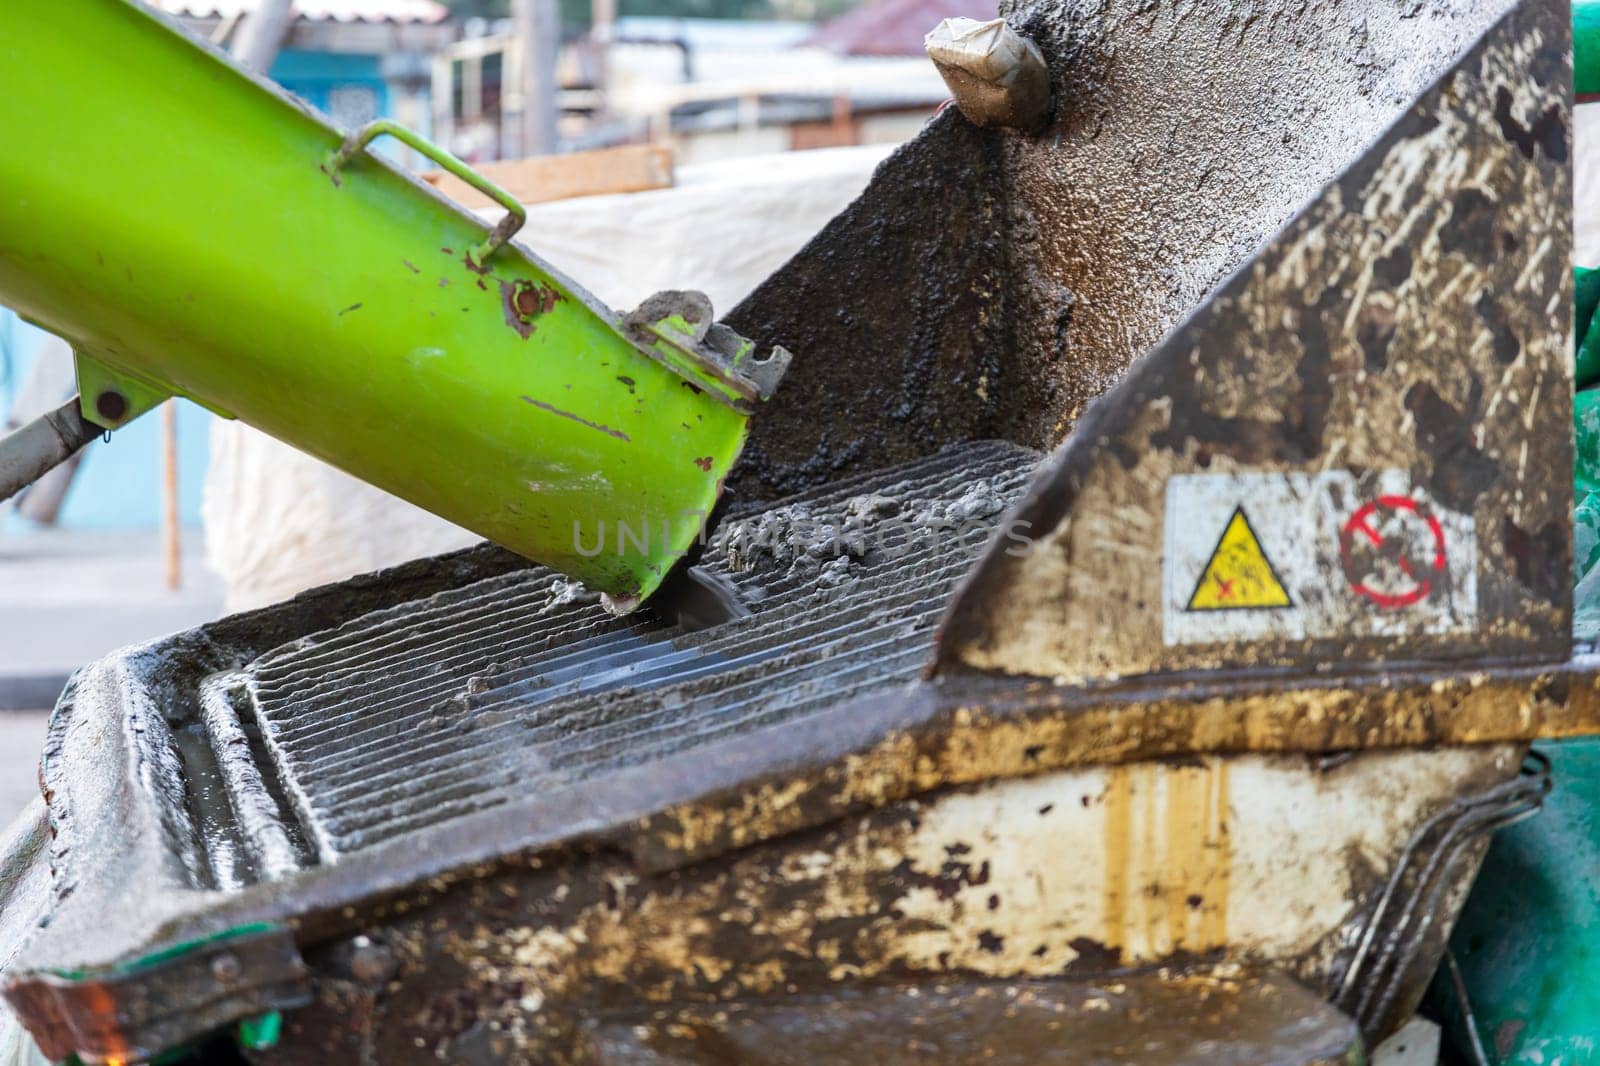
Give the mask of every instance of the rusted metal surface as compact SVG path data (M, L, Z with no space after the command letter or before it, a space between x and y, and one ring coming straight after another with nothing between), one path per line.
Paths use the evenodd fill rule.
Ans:
M322 867L290 838L265 850L239 802L278 803L277 819L303 829L271 783L270 757L245 737L264 794L220 754L239 746L199 725L206 680L250 655L250 639L293 640L311 624L338 624L349 604L384 610L400 589L421 594L505 572L504 554L482 551L350 585L200 631L83 672L58 716L48 771L61 906L12 976L53 957L92 967L257 923L289 926L314 970L322 948L364 933L380 936L426 1003L372 1022L440 1033L441 1018L469 1018L455 1040L494 1004L504 1023L540 1027L539 997L607 983L618 997L674 980L756 990L760 946L787 971L820 984L870 971L886 979L902 972L1051 973L1083 956L1083 967L1128 965L1247 946L1318 981L1337 952L1332 930L1360 927L1359 899L1371 897L1413 825L1450 797L1491 783L1513 770L1495 749L1372 757L1319 778L1315 763L1197 759L1193 751L1324 750L1489 740L1600 721L1600 694L1593 675L1510 669L1478 676L1392 670L1322 680L1209 677L1153 688L1128 685L1097 692L986 679L946 680L836 703L772 729L688 742L673 753L345 853ZM1282 856L1281 832L1229 821L1230 863L1222 880L1241 918L1219 919L1216 866L1204 860L1156 898L1163 910L1112 936L1104 886L1081 888L1089 910L1067 927L1058 895L1018 907L1016 878L993 865L1006 842L985 839L990 827L1048 825L1046 805L1070 814L1075 843L1008 840L1029 861L1109 846L1119 778L1133 795L1217 796L1222 773L1238 787L1265 772L1282 786L1335 787L1370 804L1362 862L1346 864L1314 834L1315 854L1333 856L1317 920L1266 929L1262 899L1293 899L1304 890L1242 888L1265 869L1243 857L1263 843ZM479 988L467 959L486 950L549 981L536 988L528 974ZM99 899L122 898L127 876L160 886L108 927ZM344 1005L368 994L336 982L316 984L319 1001ZM1051 948L1035 957L1028 930L1049 927ZM316 1030L318 1015L294 1012L295 1033ZM748 928L762 914L789 916L761 933ZM192 958L191 979L205 986L215 974ZM528 943L555 944L552 954L516 956ZM992 803L1010 803L1029 816L996 817ZM637 908L617 911L616 894L625 883ZM1180 819L1174 839L1206 841ZM1062 877L1102 869L1075 860ZM928 910L912 914L896 898L920 899ZM1129 887L1148 879L1127 865ZM1301 886L1305 868L1283 869Z
M1040 777L930 796L683 869L651 874L605 850L550 853L435 890L420 908L399 904L370 913L401 965L356 1024L373 1061L585 1061L584 1021L657 1003L679 1010L783 997L872 995L873 982L985 977L1120 975L1157 961L1184 962L1227 954L1289 966L1318 993L1327 996L1368 928L1368 912L1350 901L1373 899L1413 830L1442 796L1499 782L1506 774L1508 751L1370 756L1319 772L1299 760L1212 760ZM353 1024L333 1021L351 991L336 970L317 978L323 1009L292 1017L280 1062L317 1061ZM1430 897L1432 922L1448 926L1474 865L1450 870L1448 905ZM1381 943L1393 932L1387 923L1374 931ZM1421 994L1413 976L1405 995Z
M1570 648L1571 438L1548 427L1570 404L1570 175L1565 117L1571 79L1566 7L1524 3L1503 18L1471 53L1199 312L1148 354L1084 421L1045 471L1018 515L1040 539L1027 554L996 543L952 608L941 653L942 664L1070 680L1226 665L1472 657L1566 658ZM1283 597L1335 613L1342 622L1298 637L1283 630L1256 640L1174 638L1174 616L1185 612L1162 579L1187 536L1216 538L1216 531L1174 529L1174 487L1182 477L1242 474L1291 486L1344 476L1359 498L1402 501L1377 484L1386 470L1406 483L1403 506L1459 515L1461 551L1438 540L1437 564L1460 598L1459 616L1440 626L1412 626L1404 613L1360 602L1358 584L1336 556ZM1302 501L1278 509L1314 508L1308 488Z
M714 788L694 800L665 806L649 819L652 832L635 843L635 860L653 868L670 868L939 788L1073 768L1246 752L1330 753L1526 741L1541 736L1583 735L1600 729L1600 662L1585 659L1572 673L1535 671L1381 673L1309 683L1225 676L1185 680L1154 687L1126 685L1095 693L1042 685L1020 688L1001 682L942 683L907 692L898 704L856 702L788 730L789 751L762 753L758 737L731 742L720 757L737 762L744 780L737 798ZM797 774L795 752L804 753L809 768Z
M498 284L501 291L507 324L525 339L531 337L536 330L539 317L552 311L557 303L566 298L557 290L546 283L537 284L522 279L514 284L500 279Z
M1461 677L1453 686L1441 675L1331 683L1323 697L1305 697L1282 683L1235 692L1227 680L1172 696L1164 717L1152 692L1123 692L1120 726L1084 705L1062 706L1063 689L1034 691L1034 716L1003 708L1002 682L933 704L935 687L898 704L881 700L844 706L786 729L683 750L677 756L342 856L338 863L284 875L249 874L248 854L234 860L244 884L219 893L216 861L229 853L220 829L161 827L144 838L145 864L190 869L174 886L181 905L162 914L165 930L153 943L129 911L129 925L104 929L102 906L59 912L45 941L29 954L69 945L82 950L85 922L97 926L91 946L124 953L150 950L166 938L200 937L253 922L288 922L320 975L317 946L379 929L409 989L378 1010L351 1006L376 994L319 976L314 987L322 1004L334 1003L363 1033L328 1025L329 1016L292 1012L289 1044L351 1041L408 1062L402 1051L418 1038L488 1041L491 1014L520 1039L574 1040L568 1019L539 1013L545 998L602 978L619 998L671 981L761 982L759 946L791 974L821 984L862 970L902 973L911 958L926 969L1099 966L1247 945L1265 901L1303 899L1308 869L1283 869L1296 886L1249 893L1231 871L1222 881L1243 916L1218 926L1215 867L1202 860L1190 880L1157 895L1164 917L1123 924L1133 930L1168 928L1172 911L1183 915L1184 938L1141 945L1107 942L1108 914L1096 907L1075 933L1061 925L1060 896L1041 897L1017 910L1018 879L996 867L987 827L1048 825L1051 804L1073 819L1104 819L1116 774L1095 763L1136 760L1139 752L1297 744L1420 743L1439 725L1502 724L1513 715L1530 729L1562 706L1595 709L1600 698L1568 679ZM1441 799L1507 773L1493 751L1394 756L1405 769L1371 777L1349 764L1332 771L1379 813L1355 863L1314 835L1314 852L1336 863L1308 881L1326 889L1322 930L1361 928L1349 900L1372 896L1408 829ZM118 892L128 866L81 862L105 845L85 836L89 796L80 763L52 799L63 849L60 888L91 905L96 894ZM1180 787L1202 797L1224 766L1235 785L1253 772L1237 760L1204 760L1205 769L1142 763L1129 769L1129 797ZM1317 921L1285 925L1297 939L1259 949L1314 979L1352 935L1317 936ZM190 776L202 770L181 715L182 693L168 692L168 713L177 715L169 739ZM1231 826L1229 855L1262 845L1285 854L1281 828ZM1036 866L1041 855L1081 855L1099 845L1010 841ZM1292 759L1278 775L1279 788L1300 781L1315 789L1317 765ZM1055 929L1045 956L1019 938L1032 921ZM96 828L119 835L127 817L102 805ZM160 791L139 804L180 804L204 818L209 801L164 799ZM80 715L70 720L81 744L106 736ZM1003 797L1031 817L997 817L987 805ZM1084 822L1089 842L1110 839L1103 822ZM500 959L501 980L470 959ZM175 767L157 744L147 765ZM1542 694L1520 707L1514 683ZM1431 766L1437 792L1422 788L1419 770ZM909 911L896 898L919 899L933 909ZM141 744L163 737L142 720ZM81 678L75 699L84 700L96 682ZM1212 857L1186 823L1173 824ZM1048 772L1075 759L1090 769ZM1255 729L1227 730L1222 724L1246 721ZM188 658L207 672L218 660ZM1279 807L1264 802L1261 813L1275 819ZM1130 888L1146 879L1128 866ZM943 791L974 782L977 793Z
M12 975L43 965L95 968L248 925L289 926L311 962L322 945L403 925L407 936L388 946L428 1003L418 1024L438 1036L438 1018L481 1017L466 1005L495 1002L504 1024L544 1025L539 996L608 985L618 997L671 980L759 992L759 946L787 972L813 981L908 972L1052 973L1064 966L1125 966L1218 951L1254 952L1319 982L1357 928L1410 830L1440 805L1513 772L1503 747L1367 756L1355 764L1208 757L1196 753L1317 752L1509 741L1600 724L1600 685L1591 659L1560 669L1497 666L1474 675L1440 668L1364 670L1318 679L1217 674L1079 689L990 678L954 678L842 698L743 733L707 734L693 715L664 726L660 756L562 779L473 814L468 806L407 834L343 840L329 866L296 840L319 823L297 818L243 704L218 704L218 681L272 644L294 641L314 657L306 630L336 626L358 641L371 622L351 617L361 607L395 618L444 603L428 593L516 579L504 554L483 550L331 589L118 657L80 673L56 718L47 773L61 905ZM1016 903L1018 874L999 870L997 855L1080 855L1139 839L1108 828L1123 817L1138 825L1134 795L1179 801L1175 810L1212 811L1211 827L1171 821L1172 839L1201 847L1193 864L1155 845L1120 864L1072 863L1068 881L1122 868L1130 890L1168 867L1179 877L1152 898L1089 885ZM1329 815L1347 835L1363 825L1358 863L1313 832L1303 853L1285 845L1281 824L1252 828L1223 809L1279 815L1282 797L1302 785L1359 798L1371 816ZM465 991L471 953L493 950L536 973ZM1266 900L1305 901L1307 883L1319 887L1317 917L1274 918ZM1333 866L1280 865L1281 886L1250 849L1266 845L1275 861L1297 853ZM1064 837L1021 841L1058 809L1078 827ZM201 956L187 959L189 979L205 989L215 976ZM337 983L316 986L320 1002L363 996ZM127 905L127 877L164 888ZM1258 803L1217 800L1254 779ZM764 913L789 917L758 936L746 927ZM556 949L517 961L526 936ZM1070 926L1061 892L1088 903ZM637 910L605 903L626 883ZM409 735L416 750L439 735L425 725ZM1111 898L1135 900L1139 915L1107 909ZM934 909L915 912L889 901L910 895ZM1050 928L1043 957L1028 935ZM992 826L1018 827L1005 839L986 839ZM123 921L103 921L113 898ZM261 1001L223 1001L240 1012ZM296 1033L320 1025L307 1013ZM404 924L421 907L429 922Z
M101 1061L146 1061L171 1048L180 1047L218 1025L275 1009L298 1007L311 1002L307 971L287 930L273 929L226 937L196 948L181 958L142 960L127 967L128 973L87 978L70 972L57 975L56 988L41 982L11 1004L28 1023L41 1051L55 1062L81 1052ZM91 1012L82 1008L84 1002L95 1005Z
M607 1020L587 1026L597 1063L637 1066L734 1066L809 1066L818 1062L888 1066L984 1063L1006 1066L1138 1064L1142 1066L1329 1066L1361 1062L1359 1037L1351 1023L1281 974L1228 971L1135 976L1100 982L1055 981L1006 984L951 982L697 1010L662 1011L640 1019Z

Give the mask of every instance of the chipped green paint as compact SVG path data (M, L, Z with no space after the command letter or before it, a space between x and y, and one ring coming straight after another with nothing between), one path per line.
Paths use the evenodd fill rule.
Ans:
M82 970L52 970L56 975L67 980L79 981L131 974L146 970L197 951L242 938L270 932L278 927L271 923L259 922L236 926L213 935L184 941L132 960L102 973Z

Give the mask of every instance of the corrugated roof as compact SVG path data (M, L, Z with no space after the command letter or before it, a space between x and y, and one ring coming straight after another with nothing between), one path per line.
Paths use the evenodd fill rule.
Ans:
M449 17L449 10L434 0L296 0L293 10L297 18L313 21L424 23L437 23ZM258 6L259 0L152 0L156 8L171 14L196 18L227 17L252 10Z
M987 21L997 16L997 0L875 0L824 23L802 43L843 55L866 56L923 56L924 36L945 18L962 16Z

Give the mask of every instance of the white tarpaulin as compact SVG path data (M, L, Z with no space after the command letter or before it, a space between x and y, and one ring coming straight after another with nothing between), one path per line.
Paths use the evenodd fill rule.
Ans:
M1573 265L1595 267L1600 265L1600 103L1575 106L1573 119L1574 207L1573 220L1575 241Z
M679 168L677 186L663 190L532 205L519 240L612 307L626 312L654 292L681 287L707 292L720 315L731 308L861 192L890 145L756 156L721 164ZM305 589L414 558L476 543L479 538L241 424L216 421L203 508L209 562L226 582L228 611L276 602Z

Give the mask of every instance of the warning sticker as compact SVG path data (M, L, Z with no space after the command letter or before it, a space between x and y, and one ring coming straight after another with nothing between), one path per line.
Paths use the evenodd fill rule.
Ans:
M1238 507L1234 511L1189 599L1187 611L1278 608L1292 606L1292 601L1263 549L1242 508Z
M1322 474L1280 473L1177 476L1167 482L1163 573L1164 640L1169 645L1251 640L1354 637L1471 631L1477 628L1476 540L1472 517L1442 507L1400 470L1364 476L1339 471Z
M1383 496L1363 504L1345 524L1341 532L1341 560L1351 589L1383 608L1398 608L1420 603L1431 594L1434 580L1444 575L1448 558L1442 522L1433 512L1406 496Z

